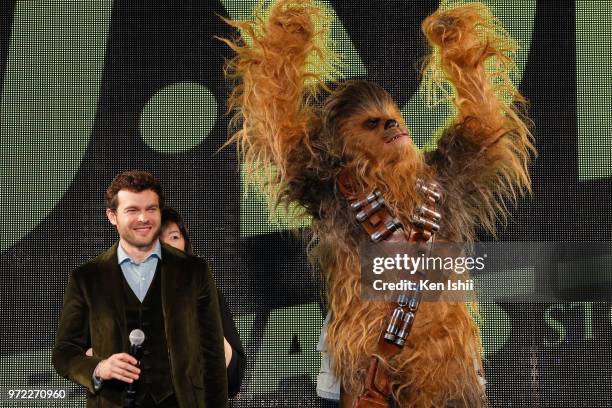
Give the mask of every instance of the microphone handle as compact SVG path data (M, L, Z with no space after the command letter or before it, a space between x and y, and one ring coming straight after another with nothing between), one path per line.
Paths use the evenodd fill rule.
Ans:
M123 408L131 408L135 407L135 402L137 386L138 380L134 380L132 383L128 383L126 389L125 394L123 400ZM140 366L140 360L142 356L143 348L141 345L137 345L131 344L129 354L134 357L137 361L137 365Z
M137 361L138 359L138 365L142 355L143 349L142 345L136 345L132 344L131 346L130 344L130 350L129 354L133 356Z

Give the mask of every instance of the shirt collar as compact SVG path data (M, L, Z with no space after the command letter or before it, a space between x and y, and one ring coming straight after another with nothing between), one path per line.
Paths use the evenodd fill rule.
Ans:
M118 264L120 265L124 262L128 260L133 263L136 263L126 252L123 248L120 241L117 248L117 252ZM152 252L143 262L145 262L152 257L156 257L161 260L161 245L159 239L157 239L154 245L154 248Z

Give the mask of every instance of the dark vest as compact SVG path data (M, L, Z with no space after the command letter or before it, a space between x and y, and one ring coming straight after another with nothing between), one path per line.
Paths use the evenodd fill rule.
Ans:
M140 363L141 374L138 381L136 403L141 402L148 392L155 402L159 403L174 393L172 382L168 348L166 339L161 298L161 276L159 262L154 277L142 303L136 296L125 279L123 279L123 286L127 327L127 332L139 328L145 333L146 339L143 345L143 354Z

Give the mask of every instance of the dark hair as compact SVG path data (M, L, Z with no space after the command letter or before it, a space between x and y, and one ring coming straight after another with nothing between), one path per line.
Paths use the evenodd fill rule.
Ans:
M162 230L172 223L176 223L185 241L185 252L193 255L193 250L189 233L186 224L185 224L182 216L174 209L169 207L165 207L162 211L161 220L161 228Z
M163 208L165 200L159 180L154 176L148 172L137 170L133 170L120 173L114 178L108 187L105 194L105 199L106 207L116 211L117 207L117 195L121 190L125 190L138 193L147 190L152 190L158 195L160 208Z

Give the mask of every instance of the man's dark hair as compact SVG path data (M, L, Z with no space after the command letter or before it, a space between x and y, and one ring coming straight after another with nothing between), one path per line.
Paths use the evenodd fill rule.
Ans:
M130 170L118 174L112 181L108 187L105 194L105 199L106 207L116 211L117 207L117 195L120 190L125 190L137 193L147 190L152 190L158 195L160 208L163 208L165 200L159 180L154 176L148 172L137 170Z
M182 216L174 209L169 207L165 207L162 211L161 220L161 228L162 230L172 223L176 223L179 229L179 230L185 241L185 252L193 255L193 248L192 248L190 235Z

